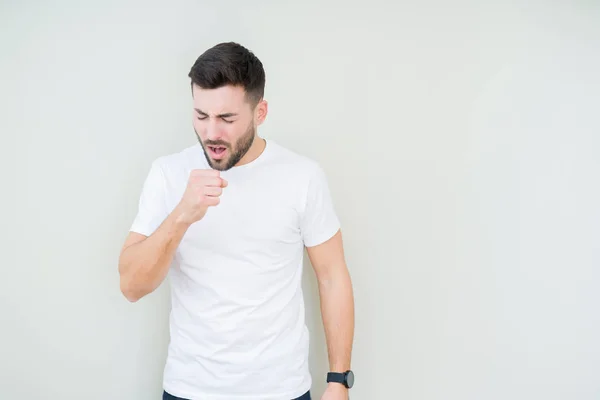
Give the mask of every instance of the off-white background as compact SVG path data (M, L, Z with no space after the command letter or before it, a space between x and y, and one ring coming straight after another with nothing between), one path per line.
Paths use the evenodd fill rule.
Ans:
M168 290L166 285L137 304L129 304L118 291L117 254L135 213L141 184L153 158L193 144L187 71L200 52L221 41L235 40L255 51L266 67L270 114L260 133L320 161L327 172L344 229L348 263L355 283L356 333L353 362L356 378L352 400L497 400L503 399L588 400L600 398L600 78L600 10L597 2L403 1L336 2L68 1L2 1L0 9L0 131L2 142L2 272L0 280L0 397L8 399L158 400L167 341ZM311 361L315 378L314 397L320 398L327 364L314 277L307 264L308 317L312 333Z

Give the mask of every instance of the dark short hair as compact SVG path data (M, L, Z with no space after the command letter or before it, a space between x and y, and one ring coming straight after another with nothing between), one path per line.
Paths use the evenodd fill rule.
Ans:
M207 50L197 58L188 75L191 79L191 86L195 84L204 89L216 89L227 85L240 86L244 88L247 98L254 107L264 96L265 74L261 61L249 50L240 44L232 42L218 44Z

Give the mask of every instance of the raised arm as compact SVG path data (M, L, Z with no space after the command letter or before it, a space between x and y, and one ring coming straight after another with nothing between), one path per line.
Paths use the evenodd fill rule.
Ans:
M166 276L176 250L190 224L183 220L180 210L172 212L155 232L148 237L136 232L130 232L124 244L119 260L120 287L123 294L129 301L134 302L155 290L162 282Z
M180 202L149 236L132 230L126 239L120 254L119 261L120 287L123 294L130 301L135 302L153 291L159 286L166 276L176 250L190 225L202 219L210 206L218 206L222 189L227 186L227 182L219 176L219 172L215 170L195 170L191 172L185 192ZM151 202L142 200L140 207L140 213L151 214L152 210ZM148 181L145 190L151 191ZM138 219L151 221L152 217ZM152 228L138 229L147 231ZM158 197L149 195L148 198Z

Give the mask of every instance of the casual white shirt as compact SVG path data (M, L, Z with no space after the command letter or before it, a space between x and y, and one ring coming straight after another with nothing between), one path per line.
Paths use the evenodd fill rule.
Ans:
M220 173L228 182L218 206L209 208L204 218L190 226L177 249L169 274L171 289L170 339L163 383L164 389L173 395L194 400L289 400L300 396L310 389L312 383L308 363L309 335L305 322L304 300L301 286L304 248L320 244L332 237L340 227L323 169L315 161L283 147L272 140L267 140L266 148L260 156L250 163ZM210 169L201 147L197 144L178 153L160 157L153 162L143 188L139 203L139 210L130 230L150 236L180 201L192 169Z

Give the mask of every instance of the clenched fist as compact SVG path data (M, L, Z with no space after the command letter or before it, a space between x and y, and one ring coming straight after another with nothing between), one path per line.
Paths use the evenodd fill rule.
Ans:
M191 171L186 189L178 206L181 220L189 224L196 222L202 219L207 211L208 207L217 206L220 202L220 196L223 190L227 185L227 181L220 177L220 172L216 170L202 170L199 169Z

